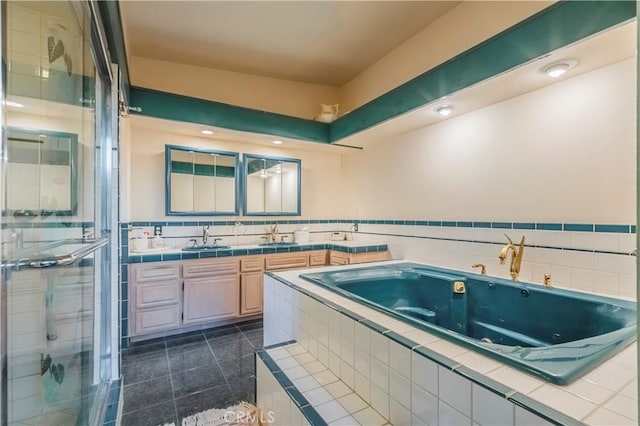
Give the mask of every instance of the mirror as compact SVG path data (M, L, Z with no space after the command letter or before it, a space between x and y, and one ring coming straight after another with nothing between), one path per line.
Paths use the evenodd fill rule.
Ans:
M77 179L76 172L78 138L76 134L35 129L7 127L7 170L6 201L7 211L3 212L17 217L60 215L69 216L77 214Z
M170 145L166 145L165 149L166 169L166 215L239 215L238 199L239 181L238 153L199 149Z
M245 190L244 215L301 215L301 161L296 159L261 156L244 154Z

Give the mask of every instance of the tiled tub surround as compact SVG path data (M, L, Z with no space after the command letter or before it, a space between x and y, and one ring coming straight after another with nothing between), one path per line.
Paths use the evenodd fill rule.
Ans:
M544 424L548 422L560 424L637 424L637 351L635 343L569 386L556 386L521 372L431 334L412 327L299 278L299 270L269 275L265 280L264 326L265 346L295 340L314 358L338 377L363 400L369 404L387 421L394 424L491 424ZM344 266L323 268L330 271L355 266Z

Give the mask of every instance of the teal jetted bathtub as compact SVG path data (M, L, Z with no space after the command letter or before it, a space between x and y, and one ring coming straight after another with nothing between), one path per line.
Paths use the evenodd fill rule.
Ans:
M339 271L302 274L302 278L399 319L557 384L568 384L621 350L636 339L636 308L634 302L546 287L538 285L412 263L398 263Z

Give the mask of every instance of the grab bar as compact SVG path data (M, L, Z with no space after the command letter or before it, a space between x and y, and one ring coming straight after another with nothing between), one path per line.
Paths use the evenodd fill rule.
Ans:
M40 255L29 257L20 258L13 262L3 265L19 270L25 267L34 268L46 268L58 266L65 266L70 265L103 247L109 243L109 238L89 239L77 238L79 239L69 239L60 241L47 248L60 247L65 245L78 244L87 244L87 247L82 247L72 252L59 255L49 256Z

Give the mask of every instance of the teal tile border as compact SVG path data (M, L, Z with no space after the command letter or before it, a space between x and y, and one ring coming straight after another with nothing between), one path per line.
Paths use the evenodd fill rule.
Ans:
M290 247L258 247L249 249L243 248L233 249L233 248L214 251L183 251L179 253L155 254L157 253L128 255L128 263L144 263L164 261L169 261L224 257L260 254L267 254L322 250L332 250L350 253L358 253L384 251L388 250L388 246L385 244L365 245L356 247L346 247L334 244L321 243L317 244L302 244Z
M276 219L272 220L246 220L214 221L137 221L121 224L122 229L130 226L137 227L166 226L232 226L238 222L244 225L269 225L273 224L288 225L325 224L366 224L411 226L477 228L546 230L559 231L586 232L622 233L636 233L636 224L602 224L568 223L530 222L497 222L462 220L458 221L450 220L411 220L367 219ZM24 223L23 227L30 227L28 223ZM5 226L18 225L9 223Z
M276 361L271 358L268 352L272 348L295 343L295 341L289 341L256 351L256 357L260 359L282 388L284 392L288 395L311 425L326 426L327 424L307 399L296 387L293 383L282 371Z
M330 124L216 102L137 87L130 87L130 102L133 107L142 107L141 114L153 117L215 126L249 132L287 137L314 142L333 143L347 137L475 84L609 28L634 18L636 14L636 4L632 1L606 1L565 1L556 3L512 27L361 106ZM116 55L122 61L123 55Z

